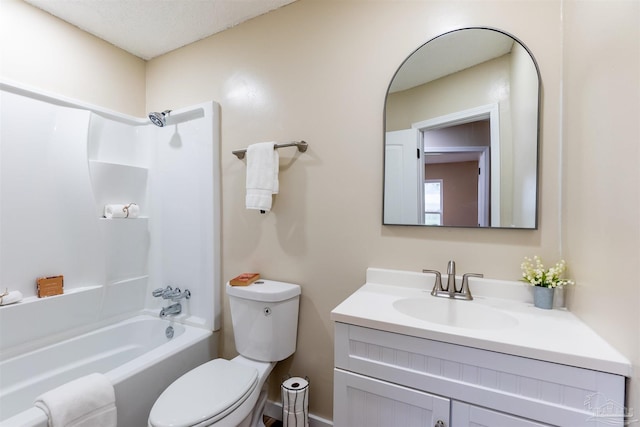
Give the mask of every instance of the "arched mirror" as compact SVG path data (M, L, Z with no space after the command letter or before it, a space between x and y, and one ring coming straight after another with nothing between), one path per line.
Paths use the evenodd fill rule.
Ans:
M403 62L390 83L385 104L385 143L383 224L537 229L538 159L540 79L537 66L530 52L515 38L500 31L484 28L467 28L449 32L435 38L420 47Z

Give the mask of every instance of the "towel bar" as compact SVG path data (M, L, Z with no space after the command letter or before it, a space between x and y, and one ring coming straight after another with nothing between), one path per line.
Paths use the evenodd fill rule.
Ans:
M274 149L278 149L280 148L296 146L299 152L306 152L308 146L307 142L303 141L294 141L294 142L279 144L274 145ZM242 149L233 151L231 152L239 159L243 159L248 149Z

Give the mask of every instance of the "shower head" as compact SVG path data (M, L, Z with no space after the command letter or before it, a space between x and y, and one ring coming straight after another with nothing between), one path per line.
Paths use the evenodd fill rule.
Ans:
M148 116L152 123L159 127L164 127L166 124L166 118L172 110L166 110L162 112L151 112Z

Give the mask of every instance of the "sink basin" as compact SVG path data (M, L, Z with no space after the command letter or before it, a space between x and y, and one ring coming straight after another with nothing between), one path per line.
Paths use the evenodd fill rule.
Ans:
M471 329L502 329L514 327L518 324L517 319L510 315L499 310L472 302L433 297L426 298L406 298L398 300L393 303L394 309L401 313L423 321L460 328Z

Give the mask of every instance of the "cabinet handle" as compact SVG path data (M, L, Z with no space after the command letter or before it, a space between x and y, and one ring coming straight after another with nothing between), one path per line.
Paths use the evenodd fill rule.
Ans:
M446 423L445 422L441 420L437 420L435 426L433 427L446 427Z

